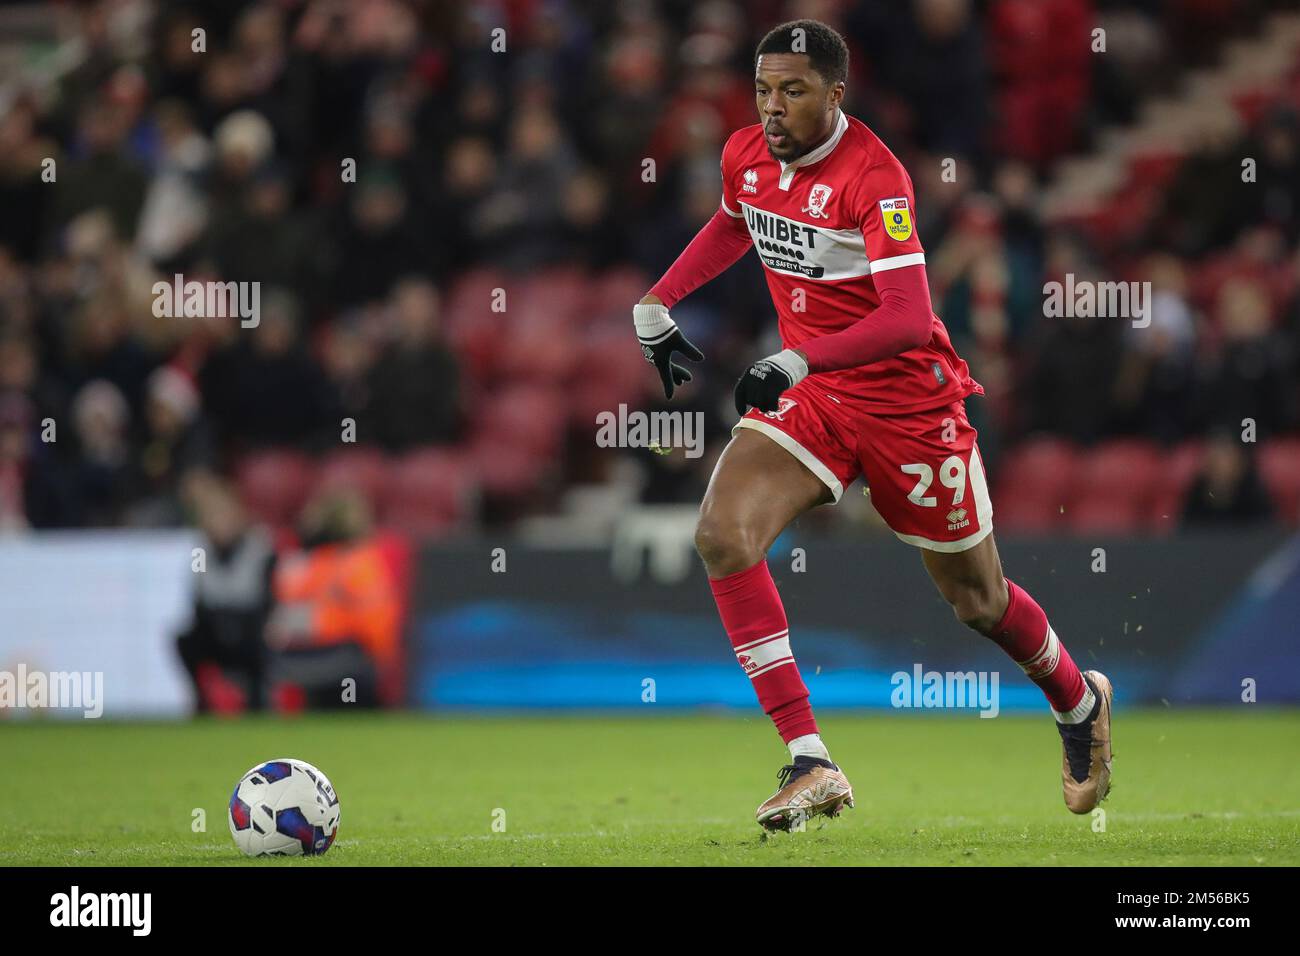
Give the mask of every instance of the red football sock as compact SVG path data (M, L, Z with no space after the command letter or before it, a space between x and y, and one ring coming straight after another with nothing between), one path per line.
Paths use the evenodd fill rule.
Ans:
M808 698L809 692L802 680L790 648L787 618L765 558L748 569L709 581L723 624L743 670L750 677L762 708L772 719L784 742L806 734L819 733Z
M1044 692L1052 707L1058 714L1080 719L1088 715L1071 714L1084 698L1087 688L1081 673L1051 627L1043 610L1028 593L1007 578L1008 606L1002 618L994 628L991 639L1001 647Z

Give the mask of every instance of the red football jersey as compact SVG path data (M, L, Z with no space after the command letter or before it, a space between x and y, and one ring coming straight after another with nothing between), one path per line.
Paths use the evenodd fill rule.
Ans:
M730 137L722 150L723 208L730 216L744 218L765 270L784 346L792 349L811 338L837 332L869 316L880 304L872 274L891 269L924 266L924 252L916 234L912 183L901 163L868 127L841 112L830 140L788 165L769 155L761 124L741 128ZM862 402L867 410L879 414L910 412L944 404L973 393L983 394L983 387L970 377L967 363L957 356L942 321L932 313L932 331L928 344L868 365L813 374L829 389Z

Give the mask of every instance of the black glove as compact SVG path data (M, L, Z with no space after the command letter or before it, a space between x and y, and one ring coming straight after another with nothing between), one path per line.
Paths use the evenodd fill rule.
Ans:
M806 361L792 350L788 349L756 362L742 375L735 387L734 396L737 413L743 416L750 406L765 412L773 412L778 409L780 395L808 375L808 367Z
M669 316L667 308L661 304L634 306L634 319L640 344L646 360L658 370L667 400L671 399L676 386L691 381L693 376L687 368L671 361L672 352L681 352L693 361L703 361L704 354L687 339Z

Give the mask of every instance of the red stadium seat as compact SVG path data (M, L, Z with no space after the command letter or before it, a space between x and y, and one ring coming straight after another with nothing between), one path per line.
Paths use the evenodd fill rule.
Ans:
M1261 477L1271 496L1279 514L1285 522L1291 525L1300 524L1300 439L1290 438L1267 442L1261 445L1258 455L1258 463Z
M1160 472L1146 507L1146 525L1153 533L1166 534L1175 531L1180 525L1188 491L1201 465L1204 454L1204 445L1199 439L1185 442L1170 450L1161 452Z
M580 269L573 267L560 267L550 269L529 278L519 288L518 303L510 303L510 312L514 313L517 306L523 309L540 308L563 318L568 323L575 326L585 324L586 310L591 294L590 278Z
M473 513L476 483L473 467L465 452L458 450L436 449L422 449L405 454L392 465L387 497L382 505L382 521L385 526L422 537L428 537L460 527Z
M488 398L478 409L469 455L475 473L479 476L485 491L495 495L519 497L536 489L543 475L555 465L562 451L568 415L564 394L558 390L539 385L513 385Z
M564 397L558 390L539 385L516 385L505 388L489 398L478 411L476 425L476 441L483 440L500 444L515 445L530 452L547 457L558 455L563 438L566 417Z
M572 326L570 317L563 313L547 309L534 304L509 315L502 334L496 345L496 358L491 372L495 379L512 383L529 382L545 383L566 382L580 365L580 354L574 344L585 334Z
M1130 496L1115 497L1095 491L1090 491L1065 506L1064 520L1066 525L1074 534L1099 534L1132 535L1142 530L1144 513L1141 503L1135 498Z
M1034 500L1050 500L1063 505L1076 482L1079 452L1072 443L1058 438L1036 437L1028 440L1005 454L998 470L996 502L1004 502L1013 497Z
M469 377L484 382L494 376L500 343L505 337L505 312L493 311L496 289L508 290L504 307L510 308L509 284L504 273L485 269L472 271L455 284L448 298L444 312L444 322L448 340L464 363Z
M1113 502L1131 501L1144 507L1165 477L1160 455L1155 445L1149 441L1123 439L1104 443L1081 455L1078 476L1077 494L1102 497Z
M485 492L507 498L521 498L536 491L545 476L555 468L554 456L538 454L513 442L488 437L475 442L471 447L471 462Z
M1029 534L1045 534L1059 529L1062 519L1059 503L1046 498L1019 496L1015 494L994 498L994 525L998 530Z
M235 469L237 489L244 504L257 519L273 527L293 524L309 492L312 475L312 466L308 457L294 450L269 450L250 454L241 460Z
M606 318L622 319L630 328L632 307L647 293L654 280L636 269L625 268L608 271L597 279L592 289L592 299L589 305L592 316L600 321Z
M384 497L389 477L388 460L382 452L369 448L347 448L330 453L322 462L313 491L349 489L358 491L365 496L374 509Z
M457 280L448 294L445 305L445 314L449 322L454 317L476 316L484 311L490 311L493 299L494 290L507 288L510 284L505 273L494 269L484 268L470 271Z
M1204 442L1198 440L1189 440L1176 447L1171 453L1163 456L1166 469L1166 479L1169 485L1176 487L1180 491L1185 492L1194 480L1201 467L1205 452Z
M634 337L621 325L616 329L598 329L585 339L581 346L581 363L584 373L567 392L571 423L577 428L594 427L595 415L602 411L616 411L620 402L639 408L652 399L660 387L657 373L646 362Z

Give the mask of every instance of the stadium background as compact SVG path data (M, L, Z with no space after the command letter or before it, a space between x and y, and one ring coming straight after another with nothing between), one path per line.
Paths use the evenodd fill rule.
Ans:
M708 359L678 402L666 406L633 338L629 309L717 207L719 150L729 131L754 120L749 73L756 39L781 18L815 15L844 31L853 55L846 109L876 129L913 175L935 306L988 396L967 403L989 468L1003 563L1038 596L1078 658L1108 669L1121 688L1121 704L1241 703L1243 678L1258 680L1261 703L1300 703L1296 621L1300 619L1300 216L1300 21L1294 4L1261 0L917 0L908 3L182 2L0 3L0 667L105 672L108 716L185 716L197 701L217 713L339 704L311 687L369 666L374 701L423 708L642 708L649 677L659 706L754 706L721 633L691 542L692 517L732 421L730 389L744 366L776 348L768 290L752 255L673 311ZM1003 710L1043 708L1032 687L952 618L915 560L856 491L793 525L770 552L815 700L834 707L888 707L891 672L925 668L1003 670ZM703 412L709 440L701 458L597 447L594 416L620 406ZM1153 283L1152 323L1044 317L1042 284L1063 277ZM261 322L155 316L152 284L173 277L261 283ZM175 645L199 614L276 648L254 689L247 666L197 666L192 687ZM240 600L204 591L231 540L263 572ZM1093 28L1105 29L1106 52L1091 52ZM194 547L213 563L196 575Z

